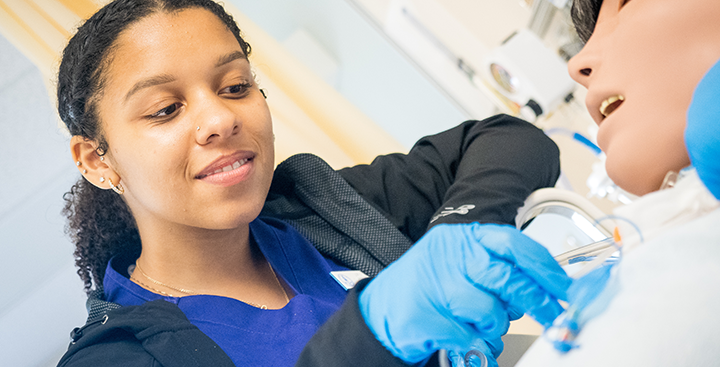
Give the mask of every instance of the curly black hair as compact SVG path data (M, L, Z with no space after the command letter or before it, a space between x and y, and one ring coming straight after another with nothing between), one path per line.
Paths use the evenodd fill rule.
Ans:
M246 57L250 55L251 47L243 38L237 24L221 5L211 0L116 0L106 5L91 17L79 28L64 50L58 74L57 93L59 115L71 134L96 142L100 156L109 150L107 141L104 137L96 109L96 104L103 92L104 70L110 61L115 43L120 33L139 20L156 13L175 13L188 8L202 8L208 10L218 17L234 35ZM62 213L68 218L66 231L76 246L74 254L78 273L85 285L86 293L102 287L106 266L113 256L138 258L141 248L141 242L133 216L122 197L108 190L101 190L82 178L64 195L65 205Z
M587 42L594 30L603 0L574 0L571 9L571 17L579 37L583 42Z

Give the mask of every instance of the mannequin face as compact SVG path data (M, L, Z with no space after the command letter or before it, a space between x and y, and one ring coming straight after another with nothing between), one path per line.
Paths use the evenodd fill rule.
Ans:
M612 180L622 188L636 195L642 195L658 189L668 171L677 171L690 164L683 140L683 133L686 123L686 114L695 87L705 73L720 57L720 2L716 0L604 0L594 32L581 52L569 61L569 70L572 77L588 89L586 104L591 115L599 126L598 143L607 156L606 169ZM604 116L599 112L604 100L620 94L624 99L607 110L608 115Z
M256 217L261 209L271 181L274 163L273 136L270 114L264 98L256 85L248 62L232 33L211 12L201 9L188 9L175 14L154 14L130 26L117 40L104 75L104 88L98 104L101 125L109 146L106 161L118 176L125 190L124 196L142 232L147 226L166 230L182 226L210 229L232 229L246 225Z

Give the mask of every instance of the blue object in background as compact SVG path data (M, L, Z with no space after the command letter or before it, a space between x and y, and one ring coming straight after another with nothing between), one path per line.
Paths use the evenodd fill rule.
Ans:
M720 103L718 99L720 95L720 60L706 74L696 88L687 116L687 126L685 132L685 141L691 161L697 171L700 178L716 199L720 199Z

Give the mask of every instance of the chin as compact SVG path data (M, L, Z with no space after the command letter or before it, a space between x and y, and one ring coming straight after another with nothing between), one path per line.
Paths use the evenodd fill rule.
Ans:
M656 170L649 169L646 167L634 167L627 165L613 165L608 161L606 164L606 170L610 178L617 186L631 194L641 196L659 190L666 173L660 173Z

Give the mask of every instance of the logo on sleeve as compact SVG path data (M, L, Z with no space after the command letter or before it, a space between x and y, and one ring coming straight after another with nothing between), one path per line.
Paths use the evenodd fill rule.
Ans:
M430 223L431 223L442 217L444 217L453 214L465 215L471 210L475 208L475 205L470 204L466 204L461 206L456 209L450 207L444 208L444 210L432 217Z

